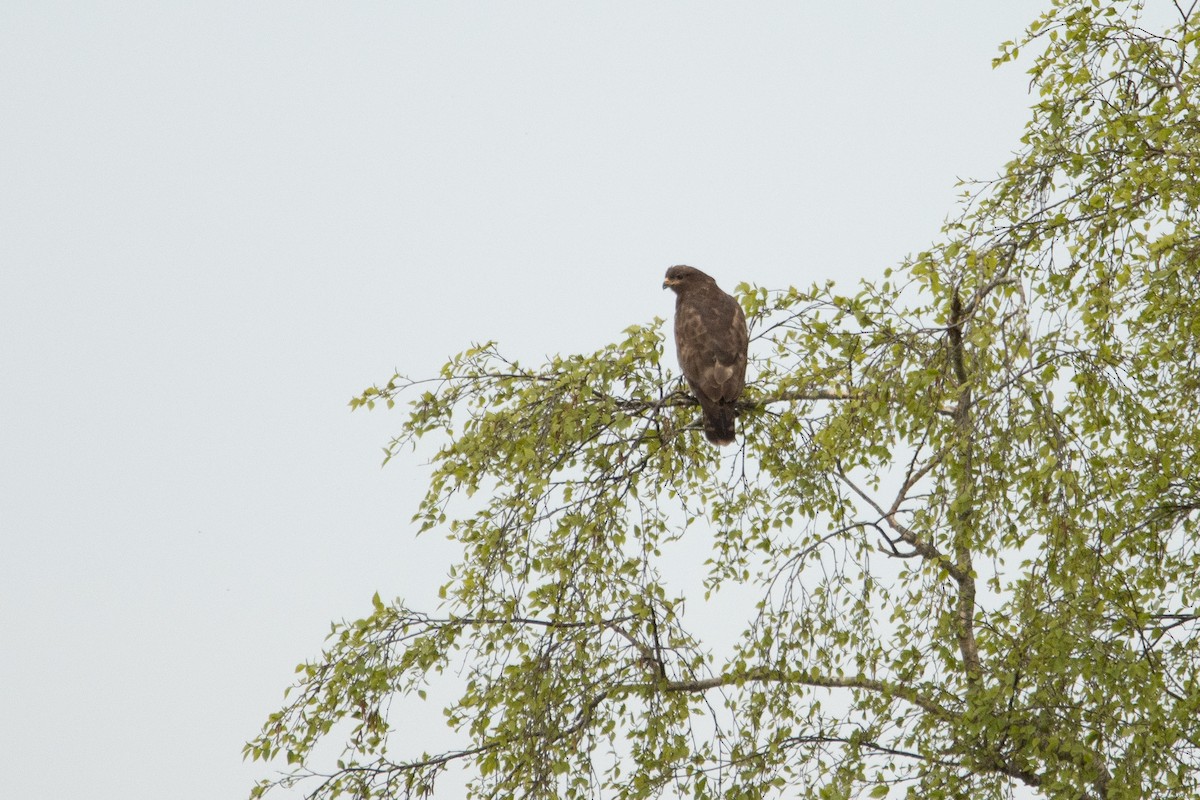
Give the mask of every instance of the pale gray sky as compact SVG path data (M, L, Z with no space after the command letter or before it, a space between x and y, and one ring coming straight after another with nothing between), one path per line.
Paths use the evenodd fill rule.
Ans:
M422 375L473 341L492 339L523 360L599 347L631 324L671 314L673 298L659 288L665 267L686 261L712 273L727 290L743 280L774 287L875 274L928 243L954 205L956 177L994 175L1016 145L1029 103L1022 65L992 71L989 59L1046 4L1043 0L758 3L70 2L7 0L0 7L0 356L0 771L6 797L177 798L242 797L263 766L241 764L241 745L279 705L295 664L319 651L330 620L366 614L374 591L429 608L454 550L407 525L424 482L421 464L401 459L380 471L381 449L401 414L348 412L347 399L396 368Z

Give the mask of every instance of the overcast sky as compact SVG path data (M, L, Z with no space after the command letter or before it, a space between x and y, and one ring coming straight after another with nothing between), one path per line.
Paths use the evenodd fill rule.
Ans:
M1025 64L991 70L998 42L1015 37L1046 3L1032 0L739 3L168 2L92 3L4 0L0 5L0 768L5 797L240 798L265 768L241 763L241 746L280 703L297 663L318 653L331 620L367 614L374 591L430 610L454 549L408 525L424 482L422 464L401 459L380 470L381 448L400 423L400 412L349 413L348 398L397 369L423 375L472 342L492 339L521 360L593 349L674 306L659 286L666 266L687 262L712 273L727 290L744 280L775 288L874 275L930 242L954 206L956 177L994 175L1017 145L1027 106Z

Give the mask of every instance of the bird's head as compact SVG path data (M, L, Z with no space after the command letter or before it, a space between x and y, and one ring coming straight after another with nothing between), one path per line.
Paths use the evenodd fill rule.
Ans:
M693 267L683 265L671 266L667 271L663 285L663 289L671 288L678 293L685 288L707 281L711 282L712 278L705 273Z

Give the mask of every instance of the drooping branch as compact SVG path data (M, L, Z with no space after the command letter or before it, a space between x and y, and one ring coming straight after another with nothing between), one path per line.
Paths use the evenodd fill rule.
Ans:
M939 550L935 544L919 537L912 529L902 524L897 518L898 508L884 510L871 496L849 477L839 464L836 477L877 512L881 521L885 522L898 536L903 543L913 548L914 552L945 570L960 585L970 577L961 573L960 566Z
M862 676L840 676L824 675L811 671L789 670L767 667L757 667L741 672L699 679L671 681L661 686L661 691L668 693L700 693L718 688L743 685L749 683L780 683L821 688L862 690L898 698L918 707L943 721L953 721L958 718L955 713L910 686ZM638 684L626 687L644 690L658 687Z

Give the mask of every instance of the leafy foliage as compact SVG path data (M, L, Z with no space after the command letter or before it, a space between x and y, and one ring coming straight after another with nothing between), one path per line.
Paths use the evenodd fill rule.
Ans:
M455 357L430 381L395 378L355 399L354 406L414 397L389 459L426 436L438 443L428 491L416 517L422 531L444 532L462 547L437 618L376 597L372 616L335 627L323 656L303 666L291 700L245 749L250 758L285 757L293 772L252 792L305 780L313 798L427 796L450 763L468 764L476 797L884 797L1007 797L1015 790L1050 798L1166 798L1200 794L1200 639L1197 634L1200 420L1200 123L1194 6L1163 34L1143 29L1138 4L1059 0L997 62L1037 48L1030 72L1037 98L1020 152L996 180L975 185L941 242L849 296L832 284L780 291L742 285L738 291L752 328L752 365L736 453L721 453L702 441L693 402L663 365L662 321L634 327L611 346L526 369L486 343ZM446 711L462 749L396 760L387 752L393 699L419 701L429 680L463 675L461 696ZM352 725L337 769L315 773L313 747L344 719ZM688 557L697 554L704 592L685 589ZM714 614L728 630L742 611L741 633L725 642L710 630Z

